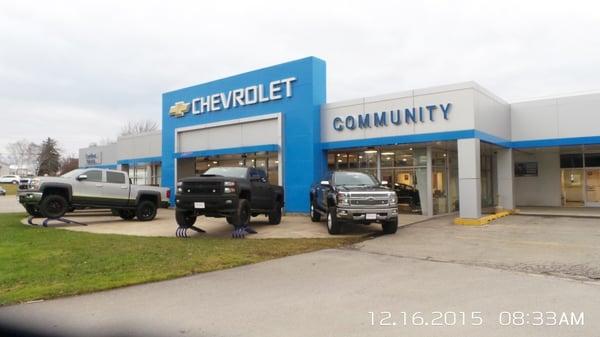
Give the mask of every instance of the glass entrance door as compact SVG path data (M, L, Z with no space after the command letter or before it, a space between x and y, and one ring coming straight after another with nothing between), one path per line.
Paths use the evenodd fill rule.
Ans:
M585 187L586 199L585 206L593 206L600 207L600 168L587 168L586 171L586 177Z

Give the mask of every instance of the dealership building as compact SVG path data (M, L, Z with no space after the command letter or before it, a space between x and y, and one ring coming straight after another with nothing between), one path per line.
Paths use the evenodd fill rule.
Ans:
M309 185L319 181L327 170L361 170L372 174L412 199L405 211L433 215L457 212L464 218L479 218L483 213L499 208L510 210L520 206L600 207L600 94L573 95L509 103L473 82L410 90L372 97L364 97L338 102L326 102L326 64L315 56L298 60L164 93L162 99L162 130L142 135L121 137L113 144L79 149L80 167L104 167L128 171L134 183L161 185L173 189L178 179L201 174L212 166L251 166L265 169L269 182L284 186L286 212L309 212Z

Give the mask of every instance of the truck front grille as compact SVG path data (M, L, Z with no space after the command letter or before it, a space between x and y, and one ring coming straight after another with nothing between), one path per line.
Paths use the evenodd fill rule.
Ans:
M383 200L379 199L350 199L350 204L354 206L386 206L388 205L388 201L387 199Z
M196 182L194 183L188 183L183 186L183 192L187 194L187 193L192 194L206 195L223 194L223 187L221 182Z
M360 193L354 192L349 194L349 201L350 205L355 206L373 206L377 207L384 206L389 206L389 198L387 193L370 193L368 192L364 193Z

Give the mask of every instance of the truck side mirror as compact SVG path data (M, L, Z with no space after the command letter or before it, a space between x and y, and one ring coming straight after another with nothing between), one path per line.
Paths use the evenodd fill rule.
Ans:
M78 176L77 179L77 180L81 181L83 180L87 180L88 178L86 174L82 174Z
M328 185L326 186L330 185L329 181L325 180L324 180L319 183L322 185Z

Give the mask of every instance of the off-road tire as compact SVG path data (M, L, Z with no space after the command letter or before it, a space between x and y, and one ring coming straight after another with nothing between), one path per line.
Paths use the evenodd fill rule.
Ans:
M384 234L393 234L397 232L398 226L398 219L397 217L391 220L387 221L386 221L382 223L382 230Z
M269 224L276 225L280 224L282 216L282 206L280 201L275 201L274 206L270 213L268 215Z
M69 205L66 199L62 196L58 194L51 194L45 196L40 203L39 210L43 217L54 219L62 217L69 209Z
M157 212L157 208L155 203L151 201L147 200L142 200L138 205L135 212L138 220L141 221L149 221L153 220L156 216Z
M25 208L28 214L35 217L39 217L42 215L38 207L37 207L33 205L26 205Z
M316 206L314 200L311 200L310 209L310 217L312 222L319 222L321 219L321 214L317 211Z
M134 219L136 215L136 211L135 210L127 209L121 209L119 210L118 211L118 216L120 217L124 220L130 220Z
M337 217L336 207L331 207L328 209L327 218L327 227L329 234L334 235L340 234L341 233L342 225L340 221Z
M177 224L181 227L185 228L189 228L195 224L197 217L198 216L194 215L193 211L181 211L177 210L175 215Z
M244 199L240 199L235 213L232 217L234 224L234 226L239 227L240 227L244 226L248 224L250 220L251 212L250 202L248 200Z

